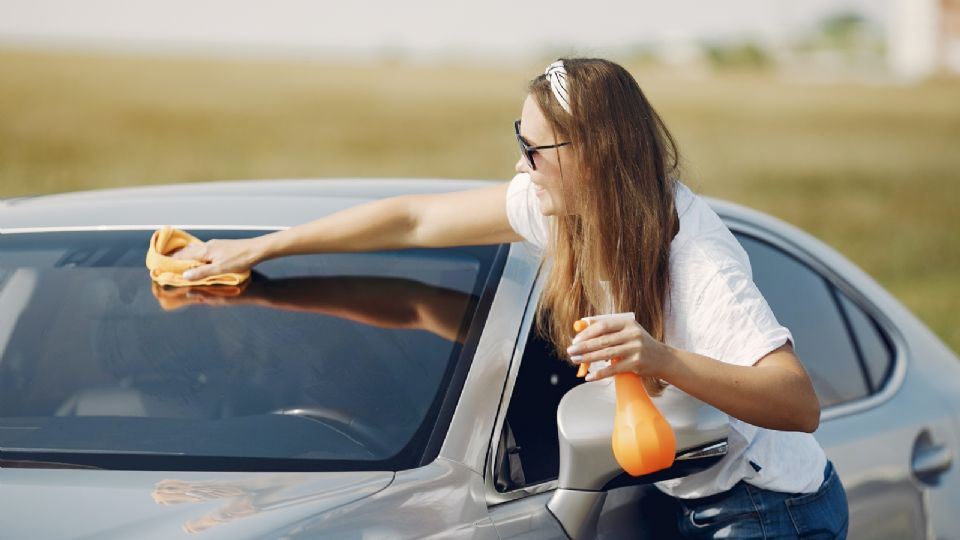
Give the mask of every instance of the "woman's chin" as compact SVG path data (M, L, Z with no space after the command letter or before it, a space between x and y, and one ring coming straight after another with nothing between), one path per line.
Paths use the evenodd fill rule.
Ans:
M555 215L555 209L553 204L550 198L545 191L539 190L536 192L537 200L537 205L541 213L546 216Z

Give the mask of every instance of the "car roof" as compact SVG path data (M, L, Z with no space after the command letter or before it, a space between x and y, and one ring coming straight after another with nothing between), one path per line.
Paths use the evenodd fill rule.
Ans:
M0 232L43 229L150 228L164 225L185 226L209 226L215 228L281 228L295 225L365 201L407 194L451 192L495 185L497 181L479 180L389 178L343 178L339 179L291 179L228 181L155 185L74 192L0 200ZM704 197L723 217L745 220L762 219L768 217L732 203Z
M353 205L370 200L405 194L447 192L494 185L491 181L412 179L286 179L190 183L97 190L0 200L0 232L39 229L150 228L168 225L190 228L208 226L214 228L280 228L296 225Z
M404 178L334 178L330 179L276 179L167 184L83 191L0 200L0 233L76 230L155 229L167 225L185 229L258 230L287 228L367 201L401 195L450 192L493 186L503 181L479 180ZM739 224L822 253L825 245L794 227L771 216L731 202L701 196L730 225Z
M452 192L496 185L503 181L450 179L403 178L329 178L325 179L272 179L166 184L83 191L0 200L0 233L34 232L72 230L155 229L167 225L185 229L255 230L280 229L304 223L363 202L400 195ZM835 255L824 244L796 228L767 214L727 201L701 196L728 224L744 226L833 259Z

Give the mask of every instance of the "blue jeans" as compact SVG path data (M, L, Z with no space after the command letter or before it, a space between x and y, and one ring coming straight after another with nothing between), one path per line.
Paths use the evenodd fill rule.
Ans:
M684 538L697 539L731 538L736 539L779 539L783 538L824 539L846 538L848 522L848 508L845 492L832 464L828 460L824 473L824 480L817 492L805 494L780 493L755 487L742 481L726 492L700 499L678 499L681 509L678 525L679 531Z

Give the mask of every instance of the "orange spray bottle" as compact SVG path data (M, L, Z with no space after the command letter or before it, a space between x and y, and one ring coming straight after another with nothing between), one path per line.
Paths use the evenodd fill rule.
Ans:
M673 463L676 450L676 438L670 426L651 400L644 387L641 377L633 373L621 373L614 375L616 395L616 409L612 441L613 452L617 461L626 472L634 476L640 476L670 467ZM634 321L633 312L582 318L574 323L574 330L579 333L591 324L600 320L619 317L627 317ZM582 363L576 376L584 378L589 368L588 363ZM619 357L613 357L610 362L615 363L619 361Z

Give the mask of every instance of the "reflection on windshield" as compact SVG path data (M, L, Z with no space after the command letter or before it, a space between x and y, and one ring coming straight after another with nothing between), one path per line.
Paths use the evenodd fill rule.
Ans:
M450 341L462 342L463 337L460 332L462 316L471 298L462 292L429 285L414 280L390 278L333 278L299 277L272 280L255 277L238 286L164 287L153 282L152 291L162 308L171 312L189 305L231 306L252 305L292 311L308 312L329 315L381 328L425 330Z
M480 297L488 293L498 246L290 257L261 263L258 277L239 287L155 289L143 264L143 251L151 231L110 231L0 235L0 449L56 450L59 462L71 463L70 451L84 455L83 464L116 468L107 458L97 461L94 454L199 457L207 470L218 470L214 458L309 460L334 469L396 467L415 462L430 437L444 396L454 372L469 365L470 344L486 316ZM267 465L268 470L291 470L285 465ZM191 468L171 460L164 467Z

